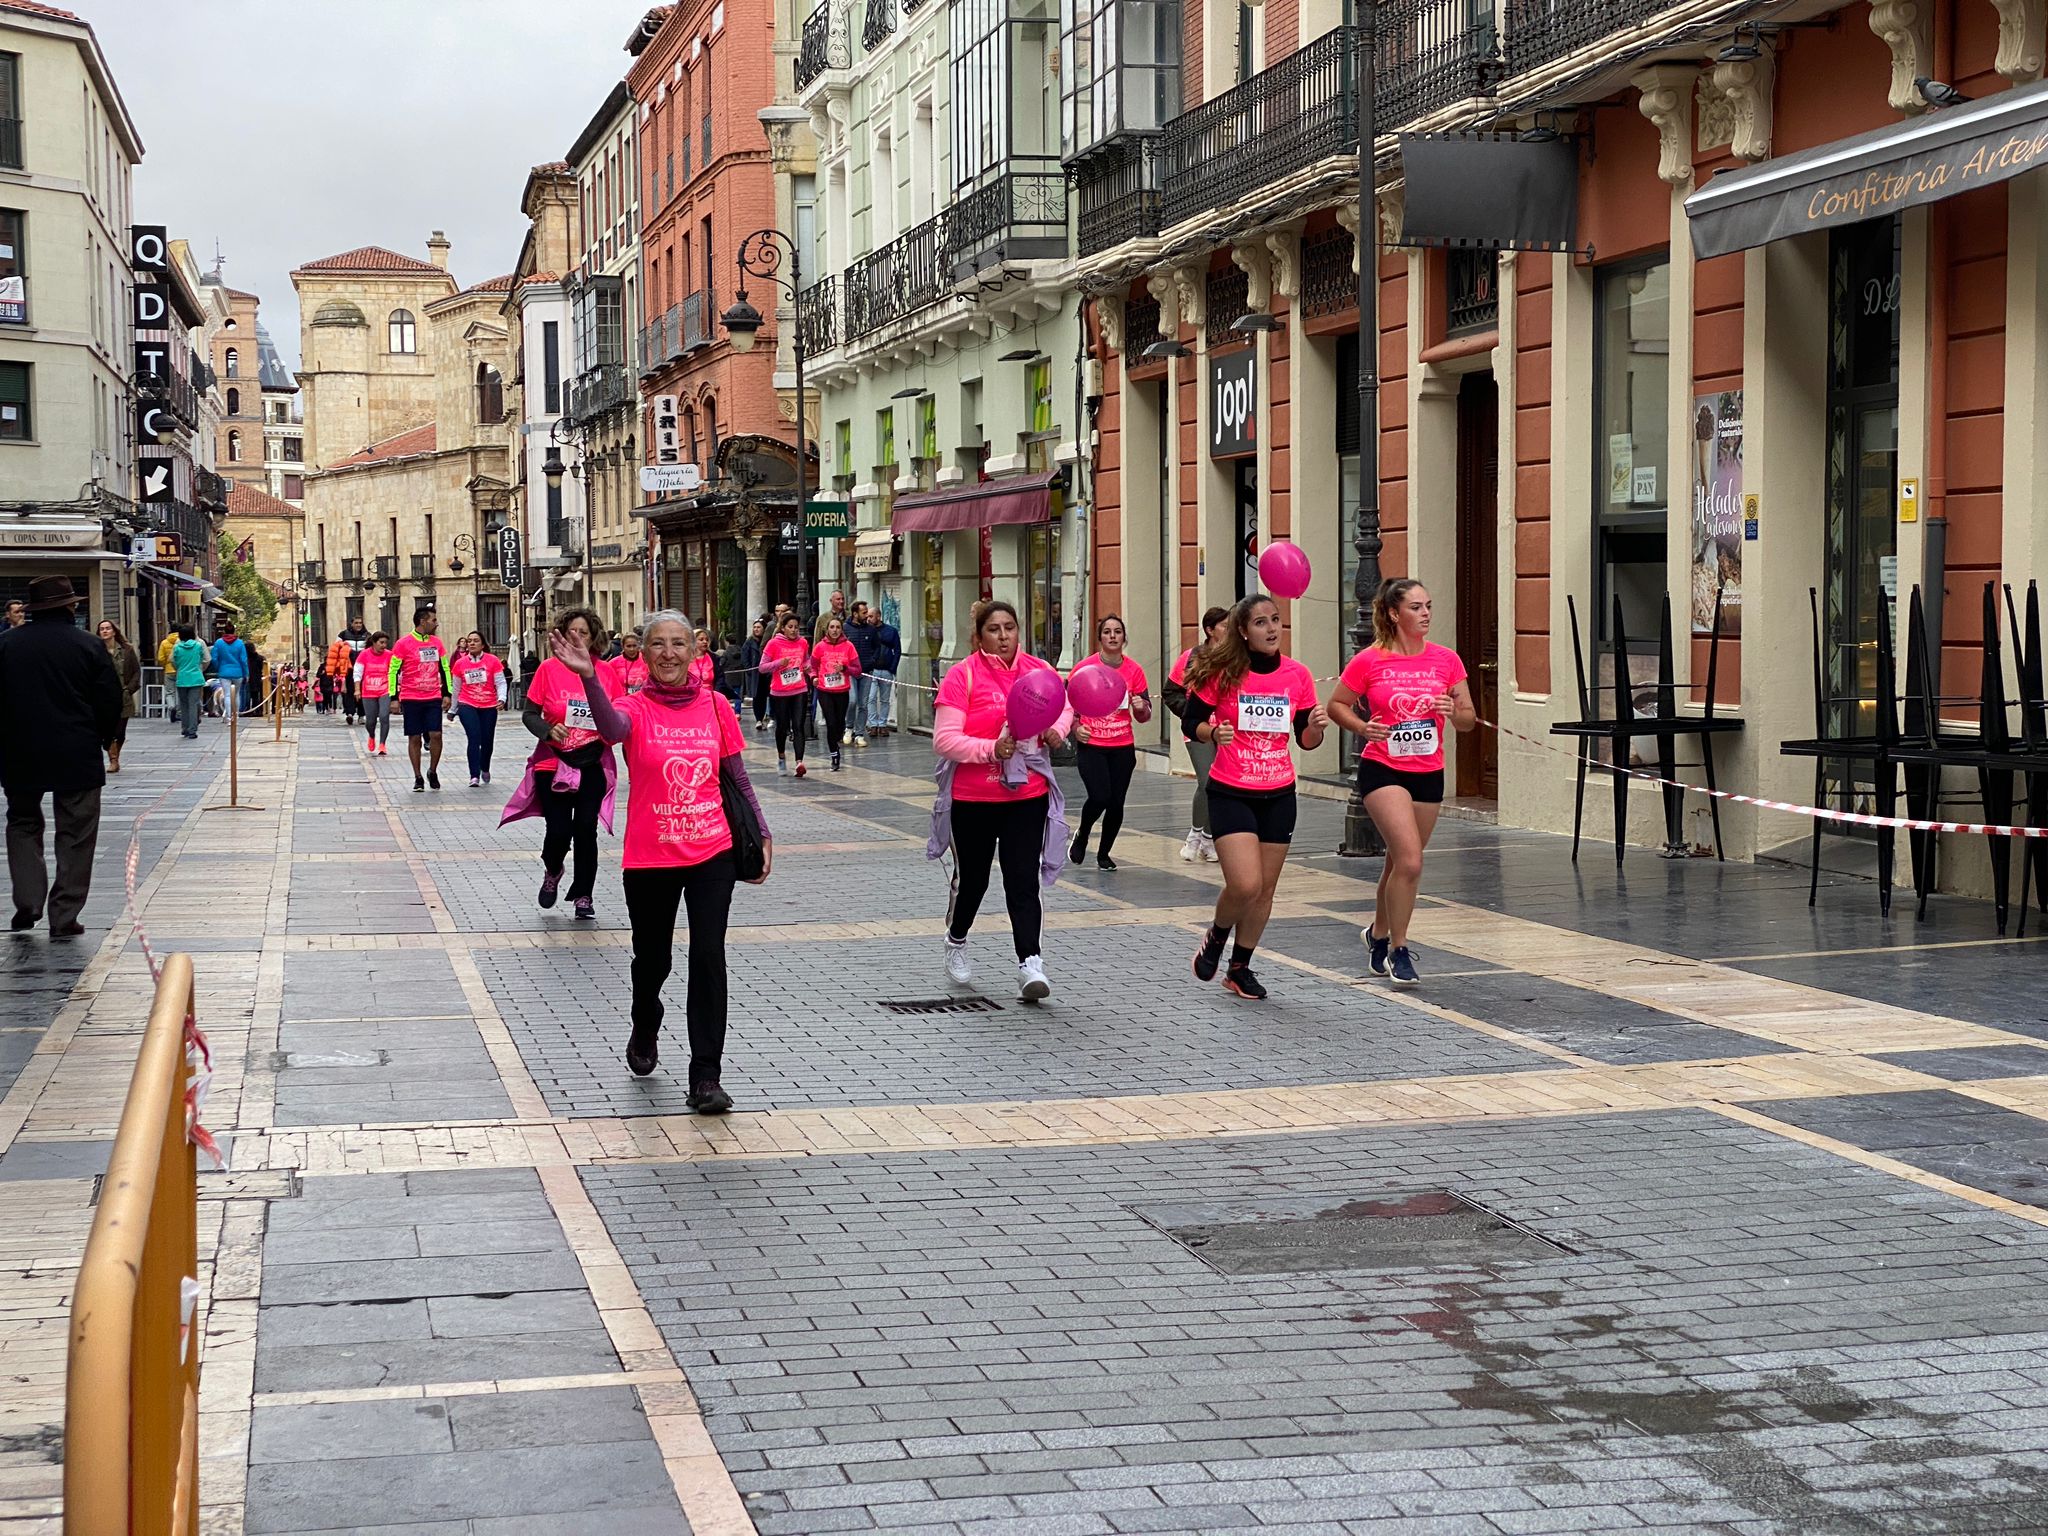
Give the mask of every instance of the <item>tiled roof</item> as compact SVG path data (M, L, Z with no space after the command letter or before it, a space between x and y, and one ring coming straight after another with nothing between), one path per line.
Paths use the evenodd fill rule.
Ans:
M515 274L504 274L474 285L466 292L509 292L514 285Z
M304 264L296 270L308 272L337 272L392 271L428 273L444 271L430 262L376 246L366 246Z
M37 3L33 0L0 0L0 10L17 12L60 20L77 22L82 19L73 13L50 6Z
M533 174L561 173L568 172L571 168L567 162L559 160L534 166L532 170Z
M300 509L271 495L256 485L238 482L231 485L227 504L230 515L274 517L295 517L303 515Z
M257 294L229 287L224 290L230 297L260 302L260 298Z
M334 468L356 466L433 452L437 445L437 426L430 422L368 447L335 463Z
M545 284L556 283L560 281L560 274L552 272L539 271L528 274L519 281L523 284Z

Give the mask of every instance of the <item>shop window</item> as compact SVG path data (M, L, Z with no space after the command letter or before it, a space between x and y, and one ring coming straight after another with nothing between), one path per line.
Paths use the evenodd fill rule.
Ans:
M1596 459L1602 468L1595 484L1595 625L1602 641L1612 638L1614 606L1619 600L1626 634L1642 647L1655 648L1668 578L1668 507L1671 458L1668 448L1669 265L1661 260L1603 269L1596 278Z
M918 400L918 458L928 465L935 464L938 457L938 433L935 396L928 394Z
M31 389L33 365L21 362L0 362L0 441L32 441L33 431Z
M1339 470L1339 569L1338 606L1341 656L1347 660L1358 649L1352 631L1357 618L1355 596L1359 559L1356 546L1362 485L1360 415L1361 403L1356 383L1359 364L1359 336L1356 330L1336 337L1336 378L1335 441Z
M1044 433L1054 430L1051 362L1047 360L1030 364L1028 370L1028 392L1031 405L1031 432Z
M835 427L833 464L836 481L840 482L842 489L850 487L854 480L853 467L852 429L850 420L840 420Z
M891 472L883 478L893 479L893 472L898 463L894 424L894 408L883 408L877 412L877 434L875 463L878 469Z

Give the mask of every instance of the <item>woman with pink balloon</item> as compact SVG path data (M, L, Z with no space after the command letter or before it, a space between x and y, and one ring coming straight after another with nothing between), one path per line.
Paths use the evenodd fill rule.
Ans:
M1126 629L1119 615L1101 617L1096 626L1098 651L1077 664L1068 677L1068 695L1074 708L1077 763L1086 792L1080 823L1070 851L1071 862L1082 864L1091 833L1099 817L1103 830L1096 865L1105 872L1117 869L1110 852L1122 823L1126 798L1136 763L1134 723L1150 721L1152 713L1148 679L1142 667L1125 653Z
M1408 929L1417 898L1425 848L1437 821L1445 789L1444 739L1446 727L1462 732L1474 729L1478 720L1462 660L1453 649L1429 641L1431 598L1420 581L1400 577L1382 582L1372 607L1374 644L1351 658L1327 705L1332 719L1363 740L1358 776L1361 797L1386 846L1372 924L1364 931L1371 972L1405 988L1421 981L1408 946Z
M1035 1002L1051 996L1041 953L1041 885L1050 885L1063 865L1067 833L1064 806L1049 756L1064 740L1073 717L1062 678L1048 663L1021 650L1017 611L1005 600L977 603L973 616L974 652L948 670L936 694L934 728L938 789L927 856L935 860L950 851L956 861L944 964L950 983L964 987L973 981L966 940L999 859L1018 965L1020 999Z
M1224 638L1198 653L1188 667L1189 701L1183 722L1191 737L1214 744L1218 752L1209 779L1210 814L1225 885L1193 963L1194 975L1204 982L1215 979L1227 943L1235 937L1222 985L1236 997L1258 1002L1269 994L1251 970L1251 960L1270 914L1296 821L1296 776L1288 740L1310 751L1322 744L1329 723L1307 666L1281 653L1281 615L1275 598L1259 593L1248 596L1232 610ZM1307 561L1261 563L1261 579L1285 581L1294 597L1307 590Z
M1195 778L1191 809L1191 826L1179 853L1183 862L1215 862L1217 857L1211 828L1208 795L1209 773L1216 754L1213 745L1195 741L1182 730ZM1230 609L1212 605L1202 616L1203 641L1184 650L1169 669L1161 701L1176 721L1182 719L1187 705L1186 672L1192 658L1202 647L1219 641L1227 626Z

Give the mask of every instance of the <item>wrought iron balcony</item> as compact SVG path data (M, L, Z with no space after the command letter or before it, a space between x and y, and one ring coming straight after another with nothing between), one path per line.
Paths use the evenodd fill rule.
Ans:
M673 306L661 317L644 329L641 336L641 373L643 377L656 371L683 353L681 306Z
M340 560L341 580L350 583L360 583L364 578L364 561L359 557L351 558L345 557Z
M1228 91L1168 122L1159 144L1163 174L1162 223L1169 226L1206 211L1227 205L1320 160L1356 151L1355 72L1361 57L1362 35L1356 28L1339 27Z
M1159 330L1160 306L1157 300L1147 299L1128 303L1125 312L1124 341L1124 353L1129 365L1137 365L1142 361L1144 352L1161 339Z
M1305 237L1302 242L1302 310L1305 318L1318 318L1355 308L1358 302L1359 278L1353 267L1355 242L1348 230L1339 226Z
M202 509L183 502L171 501L145 504L154 529L176 534L185 557L205 567L214 541L214 523L212 517Z
M415 553L410 556L410 578L414 583L422 585L434 585L437 575L433 555Z
M711 340L712 294L708 289L693 292L686 296L679 307L681 312L681 348L686 353L708 346Z
M24 168L22 141L22 123L20 119L9 117L0 117L0 168L19 170Z
M812 357L835 348L839 343L839 278L829 276L800 291L795 299L796 345L804 357Z
M1204 329L1206 343L1212 348L1241 340L1230 327L1248 312L1248 273L1234 265L1226 269L1208 273L1205 284Z
M1379 11L1377 94L1375 106L1378 131L1383 133L1440 108L1486 92L1501 73L1495 0L1394 0Z
M303 560L298 563L298 582L303 587L324 586L326 582L326 560Z
M949 276L956 281L971 278L980 271L1009 261L1065 257L1069 250L1065 171L1055 168L1005 172L961 198L949 211L945 233L945 256Z
M624 364L604 364L577 376L569 382L564 403L564 419L573 427L595 422L612 412L637 407L638 393Z
M862 33L863 48L870 52L876 50L896 30L898 19L897 0L865 0L865 11Z
M795 86L800 93L829 69L849 68L850 60L845 26L834 13L833 0L828 0L806 17L803 24L799 54L795 68Z
M1542 66L1611 35L1639 25L1668 8L1671 0L1592 0L1565 6L1556 0L1504 0L1504 73L1514 76Z
M958 206L932 217L849 268L846 274L845 325L848 342L936 302L947 294L948 233L957 220Z
M372 561L372 577L377 580L388 582L397 580L399 564L397 555L374 557Z
M1077 255L1089 256L1132 239L1155 237L1161 226L1161 195L1158 133L1119 134L1098 146L1074 165Z
M231 486L229 481L217 472L202 467L195 470L195 496L199 503L210 510L226 511Z

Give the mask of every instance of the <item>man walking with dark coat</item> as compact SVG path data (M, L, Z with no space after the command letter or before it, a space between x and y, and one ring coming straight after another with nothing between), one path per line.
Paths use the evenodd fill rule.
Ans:
M14 905L13 930L33 928L47 910L52 938L70 939L85 932L79 916L87 899L105 781L102 752L115 735L121 718L122 688L105 646L73 622L80 598L64 575L32 580L26 605L27 622L0 635L0 720L10 724L0 735L0 783L7 800L6 842ZM52 885L44 860L42 798L49 794L54 809L56 878Z

